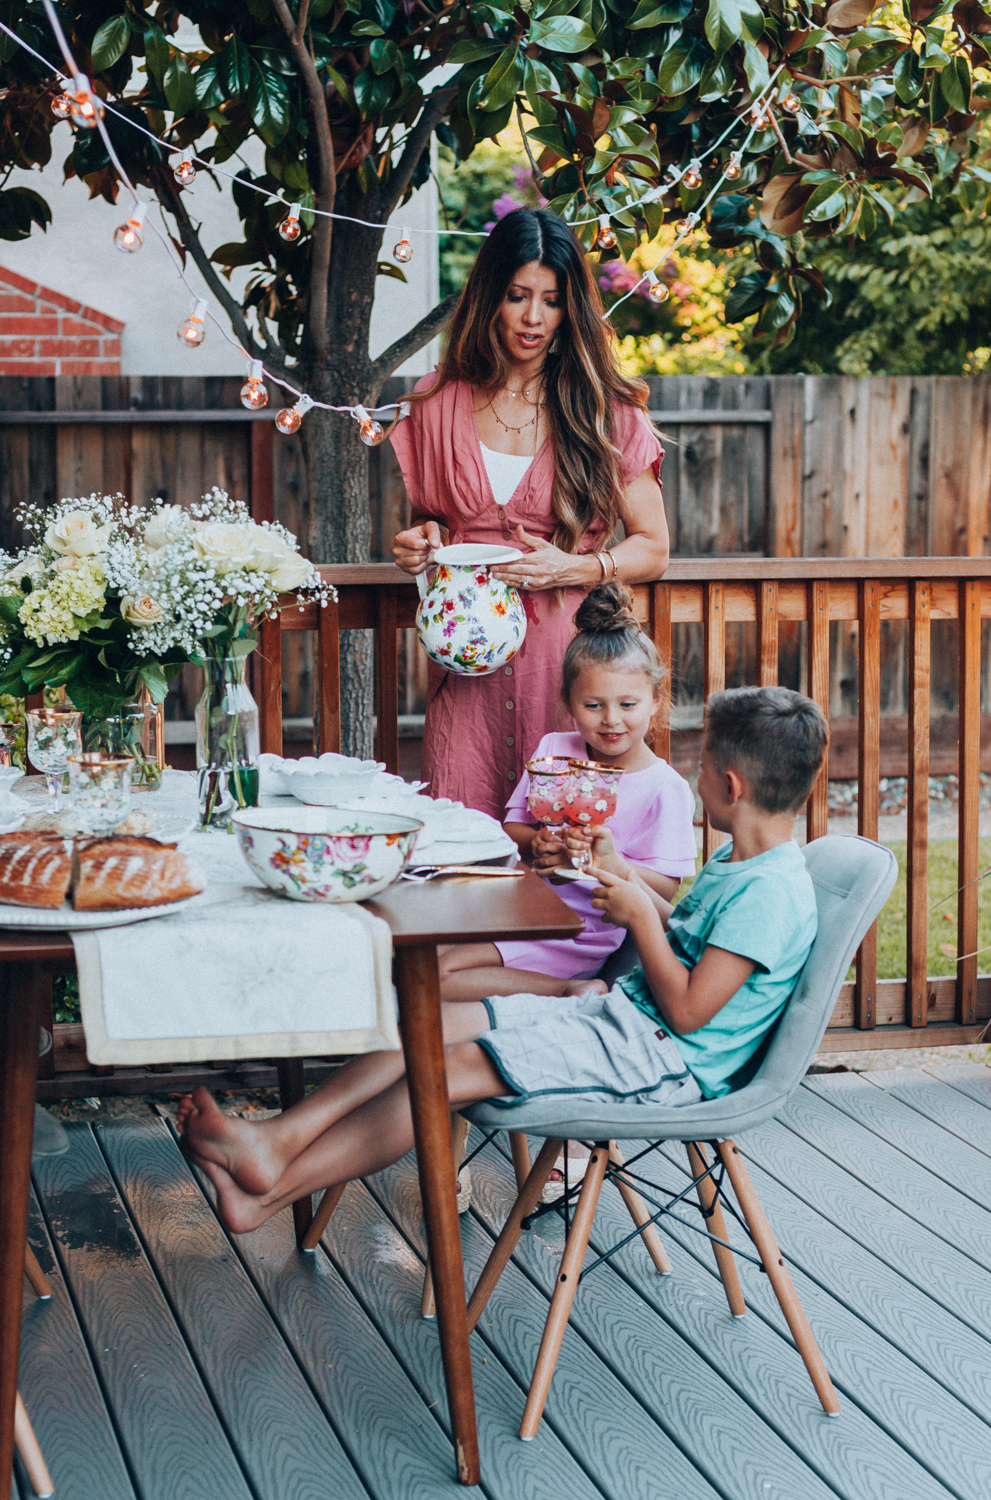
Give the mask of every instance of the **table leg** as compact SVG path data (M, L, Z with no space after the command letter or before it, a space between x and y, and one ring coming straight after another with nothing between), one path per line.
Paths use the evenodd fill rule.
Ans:
M281 1108L285 1111L305 1098L305 1077L302 1057L277 1060L277 1071ZM297 1245L301 1246L312 1220L312 1195L307 1195L292 1204L294 1228Z
M35 965L7 965L0 967L0 1500L10 1500L14 1441L14 1425L32 1145L43 975Z
M450 1108L445 1069L436 945L397 948L395 955L397 990L422 1197L446 1385L459 1482L469 1485L481 1482L461 1245L451 1140Z

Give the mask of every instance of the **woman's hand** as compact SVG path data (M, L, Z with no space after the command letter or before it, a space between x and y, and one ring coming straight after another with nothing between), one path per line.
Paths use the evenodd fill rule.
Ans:
M569 828L565 835L565 844L573 863L577 856L591 856L591 862L596 868L605 870L621 879L629 879L630 867L618 854L610 830L604 826L595 829Z
M439 525L435 520L429 520L400 533L394 538L393 555L397 565L404 571L413 576L423 572L428 566L433 549L442 546L442 539Z
M567 553L541 538L527 534L521 524L516 527L516 541L533 550L519 561L490 568L492 576L514 587L531 591L576 585L588 588L601 577L601 566L594 556Z
M565 844L554 835L542 827L535 835L530 846L532 868L539 873L545 873L560 867L570 867L571 863Z

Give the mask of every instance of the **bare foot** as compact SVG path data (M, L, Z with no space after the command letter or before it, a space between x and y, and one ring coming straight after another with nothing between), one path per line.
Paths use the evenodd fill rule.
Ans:
M218 1213L224 1226L232 1233L243 1234L260 1227L276 1210L266 1205L263 1200L244 1192L224 1168L209 1160L196 1156L197 1162L216 1189Z
M572 980L566 984L562 991L562 996L580 996L588 994L604 995L610 991L607 983L600 979Z
M259 1195L271 1191L286 1165L274 1149L270 1134L263 1123L253 1123L225 1115L205 1088L198 1086L191 1095L181 1101L178 1114L178 1127L181 1135L200 1165L206 1169L208 1164L221 1168L245 1194Z

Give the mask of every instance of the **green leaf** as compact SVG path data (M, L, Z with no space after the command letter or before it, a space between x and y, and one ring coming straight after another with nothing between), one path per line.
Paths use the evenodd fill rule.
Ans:
M248 105L252 119L265 143L270 146L276 146L287 133L291 122L291 109L289 91L283 78L253 62L251 79L248 96Z
M729 49L744 36L751 42L759 40L763 27L763 18L761 10L754 0L709 0L705 23L705 34L717 59L721 59Z
M893 76L897 97L904 104L909 104L921 94L924 81L924 72L919 55L914 50L910 49L903 53L896 63L893 72Z
M530 41L549 51L571 54L581 53L594 45L595 37L590 27L575 15L554 16L546 21L533 21L530 30Z
M675 96L688 92L699 82L706 62L710 58L709 49L699 39L679 41L664 54L658 73L658 83L665 93Z
M150 25L144 32L144 44L147 69L149 76L158 79L162 78L170 62L172 49L162 29Z
M390 262L380 261L377 264L376 274L393 278L407 284L407 278L400 266Z
M380 37L385 35L383 28L374 22L364 20L356 23L351 29L352 36L378 36Z
M658 6L657 0L641 0L627 25L630 30L651 29L662 24L676 23L686 18L692 12L691 0L671 0Z
M469 38L457 41L446 59L449 64L464 64L487 58L496 54L499 50L499 42L480 39Z
M820 127L824 131L842 140L848 145L859 155L863 152L863 133L855 127L839 120L831 119ZM812 180L810 174L806 174L804 181Z
M761 271L755 271L746 274L738 279L727 297L725 305L726 322L738 322L760 311L768 300L769 274Z
M502 108L515 97L518 88L522 85L524 73L523 65L519 58L519 48L514 44L505 48L484 78L479 100L479 108L490 111Z
M124 55L130 39L131 31L130 21L125 13L110 18L99 27L93 39L91 53L94 72L101 72L111 67Z
M35 191L26 187L19 186L0 193L0 239L16 241L29 239L34 223L44 231L51 222L51 211L45 200Z
M387 38L377 38L372 41L370 49L370 58L373 71L378 75L382 75L393 69L403 73L403 65L401 55L396 43Z
M748 42L745 47L744 68L749 86L752 92L758 93L766 87L770 79L767 61L755 45Z
M175 53L166 69L164 76L164 90L170 109L177 118L191 112L197 104L199 80L204 69L201 69L195 80L190 71L186 57L180 53ZM214 81L212 77L210 83L212 88Z
M240 99L247 94L251 79L250 55L246 46L237 36L231 36L218 56L218 78L231 98Z
M226 94L224 86L219 76L220 54L215 54L207 59L197 71L193 78L195 89L195 103L207 109L225 102ZM175 58L167 71L165 84L167 99L169 96L169 75L179 60Z
M957 54L950 66L946 68L940 76L944 96L953 108L964 113L970 111L972 82L970 67L967 58L961 54Z
M830 194L828 186L824 184L813 194L805 208L804 217L814 222L826 221L842 212L847 200L845 190L840 190Z

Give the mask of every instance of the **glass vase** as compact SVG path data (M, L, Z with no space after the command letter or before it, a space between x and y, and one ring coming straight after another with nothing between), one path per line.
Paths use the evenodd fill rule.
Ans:
M259 710L246 681L247 657L208 659L204 668L204 687L195 711L197 763L199 782L199 816L201 827L226 826L235 807L255 806L258 802Z
M127 757L133 761L131 784L133 791L157 791L161 785L163 755L160 740L160 718L155 703L141 699L123 704L107 717L84 716L82 724L83 749L85 753L96 753L111 757Z

